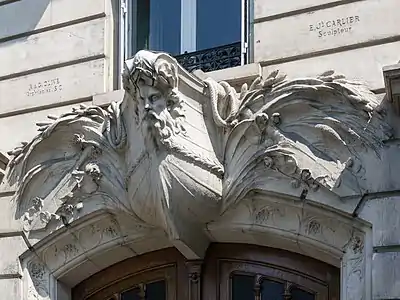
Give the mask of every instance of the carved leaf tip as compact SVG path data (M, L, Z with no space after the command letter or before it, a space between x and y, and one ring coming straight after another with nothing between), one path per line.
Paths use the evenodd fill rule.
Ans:
M52 122L48 122L44 121L42 122L38 122L37 121L36 126L40 127L44 126L48 126L52 124Z
M261 88L265 89L267 88L271 88L276 85L282 82L286 79L287 75L284 73L279 71L279 70L275 70L270 73L269 74L265 80L263 80L260 76L261 80L260 83L256 83L258 84L253 87L255 88Z
M334 70L328 70L317 76L317 79L321 80L325 82L332 82L338 80L342 80L346 78L343 74L336 73Z
M320 77L330 76L332 75L336 72L335 71L331 69L332 70L328 70L317 76Z
M56 120L60 117L53 115L51 115L51 114L47 116L47 118L52 120Z
M241 88L240 96L241 94L241 96L245 94L248 90L248 86L247 83L244 83Z

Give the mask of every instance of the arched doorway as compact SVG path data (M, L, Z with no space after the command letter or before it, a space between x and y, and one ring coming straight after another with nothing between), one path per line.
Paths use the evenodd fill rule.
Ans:
M244 244L216 244L210 244L205 261L188 261L174 248L164 249L128 259L118 263L94 275L77 285L72 292L74 300L139 300L143 299L156 300L189 299L226 300L264 300L268 299L277 300L308 300L339 299L339 289L340 273L339 269L311 258L283 250ZM194 291L190 282L197 282L201 288L201 299L198 291ZM193 265L197 269L193 273Z

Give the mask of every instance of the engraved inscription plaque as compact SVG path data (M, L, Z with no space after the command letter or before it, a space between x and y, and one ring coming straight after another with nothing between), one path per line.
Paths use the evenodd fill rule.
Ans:
M27 96L31 96L30 97L43 94L50 93L58 92L62 90L62 85L60 82L59 78L53 78L55 79L46 80L34 83L29 85L29 88L27 92Z
M315 32L319 38L336 36L351 32L353 27L360 22L360 16L351 16L349 17L345 17L327 20L322 20L317 22L313 24L309 24L309 32Z

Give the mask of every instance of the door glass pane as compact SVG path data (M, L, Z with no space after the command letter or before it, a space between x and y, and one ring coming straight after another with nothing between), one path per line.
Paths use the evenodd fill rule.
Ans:
M180 54L181 45L181 0L130 0L130 10L129 17L130 27L135 26L128 33L128 41L131 40L131 50L128 56L132 56L138 51L144 49L167 52L173 55Z
M140 295L139 297L140 291L140 289L139 288L135 288L130 290L129 290L122 293L120 299L123 300L141 300Z
M149 48L149 34L150 30L149 26L150 26L149 22L150 14L150 4L149 0L136 0L137 9L136 10L137 29L136 32L136 48L133 52L132 55L136 52L140 50ZM135 1L133 1L133 5L135 5ZM134 9L134 7L131 8Z
M276 300L285 299L283 298L284 292L284 283L276 282L271 280L265 279L262 281L261 288L261 299L264 300Z
M229 0L228 2L225 0L197 0L197 14L196 18L197 32L197 50L201 50L234 43L241 41L241 0Z
M150 50L163 51L175 55L180 53L181 16L181 0L147 0L150 4L149 46ZM138 28L142 25L138 24Z
M164 281L158 281L146 285L146 299L149 300L165 300L166 298L166 282Z
M293 288L291 291L292 298L290 299L295 300L313 300L315 299L315 295L311 293L305 291L298 288Z
M254 290L254 278L253 276L243 275L234 275L232 278L232 300L253 300L255 299Z

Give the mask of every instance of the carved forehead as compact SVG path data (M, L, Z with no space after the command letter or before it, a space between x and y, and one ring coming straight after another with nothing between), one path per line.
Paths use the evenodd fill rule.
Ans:
M155 77L155 73L154 62L156 61L156 57L153 53L146 51L139 51L133 58L126 61L125 64L124 77L131 79L135 84L141 78L146 77L154 81Z
M176 61L168 55L164 53L153 52L145 50L140 50L133 58L126 61L123 76L125 79L130 81L134 84L138 86L140 82L145 85L154 86L159 85L174 88L177 82Z

